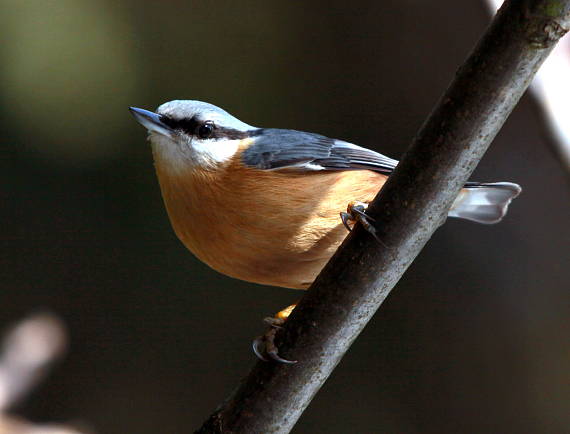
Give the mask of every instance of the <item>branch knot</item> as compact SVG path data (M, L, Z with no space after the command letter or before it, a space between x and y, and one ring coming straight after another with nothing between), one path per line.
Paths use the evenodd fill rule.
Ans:
M569 30L559 23L557 20L549 18L542 18L544 19L528 28L528 40L533 48L544 49L548 48L557 43L559 39L565 35Z

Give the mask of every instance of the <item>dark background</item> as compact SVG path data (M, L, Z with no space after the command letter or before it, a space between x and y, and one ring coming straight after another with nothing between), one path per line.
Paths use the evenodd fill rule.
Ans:
M264 329L260 319L299 299L299 292L236 281L212 271L186 251L171 230L160 195L144 130L129 116L128 105L152 109L170 99L200 99L217 104L250 124L312 131L351 141L398 158L488 23L483 3L450 1L298 2L98 1L76 0L3 2L1 6L0 86L1 184L0 328L39 308L47 308L59 314L69 326L71 341L67 356L17 412L35 421L81 421L101 433L186 433L199 426L255 363L249 342ZM552 152L537 115L536 103L526 95L472 177L481 181L516 181L524 187L502 224L487 227L453 219L440 228L299 421L294 433L564 432L570 425L570 324L570 189L567 177Z

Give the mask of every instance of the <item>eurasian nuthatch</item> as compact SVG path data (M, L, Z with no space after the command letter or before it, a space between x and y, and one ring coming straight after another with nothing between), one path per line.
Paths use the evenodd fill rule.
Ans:
M226 275L261 284L304 289L310 285L347 234L339 215L351 201L370 202L399 162L374 151L340 140L333 139L317 134L284 129L259 128L248 125L216 106L198 101L175 100L161 105L156 113L137 108L130 108L136 120L148 129L161 190L174 231L187 248L208 265ZM469 183L463 188L448 215L483 223L496 223L504 216L510 201L522 191L517 184L502 182L489 184Z

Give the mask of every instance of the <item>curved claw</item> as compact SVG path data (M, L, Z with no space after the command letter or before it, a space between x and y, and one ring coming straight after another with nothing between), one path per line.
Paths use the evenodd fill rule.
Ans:
M297 361L288 360L283 358L278 355L278 349L275 344L274 340L277 329L270 329L265 335L265 349L266 353L271 359L280 363L293 364L297 363Z
M348 223L349 221L353 220L352 216L349 213L345 212L340 212L340 217L343 224L348 231L351 232L352 230Z
M350 202L347 209L348 212L341 212L340 215L343 225L350 231L352 230L348 222L360 222L364 229L368 232L383 246L388 249L390 249L379 237L373 223L377 221L365 213L368 207L368 203L356 202Z
M253 340L252 345L252 349L257 358L265 362L268 362L268 359L264 357L263 353L260 348L263 346L264 338L263 336L259 336Z
M291 360L285 359L279 356L275 350L275 352L269 351L267 351L267 353L271 359L279 363L288 364L296 364L297 362L297 360Z
M290 364L294 364L298 361L287 360L279 356L277 347L274 342L275 335L277 331L277 328L271 328L262 336L257 337L252 344L253 351L256 356L261 360L265 362L270 361L264 356L267 355L271 359L279 363ZM262 346L264 347L262 351Z

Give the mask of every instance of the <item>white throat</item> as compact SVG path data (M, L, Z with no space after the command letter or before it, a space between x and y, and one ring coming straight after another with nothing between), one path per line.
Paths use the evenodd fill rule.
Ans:
M155 158L157 158L171 170L178 172L185 170L201 168L206 169L213 169L222 165L228 161L235 155L238 150L240 140L222 140L208 139L204 140L194 139L190 140L180 136L176 136L173 138L167 137L161 134L150 132L149 137Z

